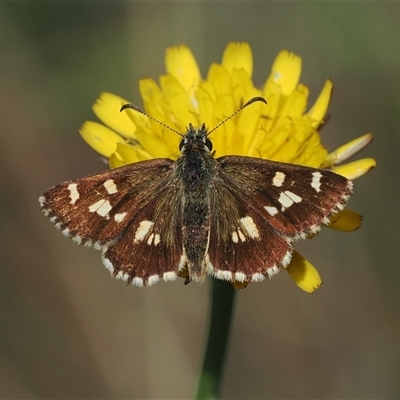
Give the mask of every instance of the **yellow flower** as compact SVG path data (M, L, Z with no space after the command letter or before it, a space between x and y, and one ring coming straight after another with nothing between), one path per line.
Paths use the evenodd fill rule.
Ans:
M210 66L206 79L202 79L197 63L189 48L184 45L168 48L166 52L166 74L161 76L158 84L151 79L143 79L138 83L145 110L148 114L183 134L190 122L197 127L204 122L208 128L212 128L240 108L243 103L255 96L263 96L269 104L255 103L225 123L210 135L216 157L227 155L243 155L321 168L328 168L352 180L364 174L376 165L375 159L367 158L343 165L339 165L371 142L373 134L367 134L356 139L329 154L322 144L318 129L323 123L330 99L333 86L331 80L326 81L315 103L307 110L308 87L299 82L301 71L301 57L283 49L275 59L271 72L261 89L254 86L252 80L253 59L250 46L246 43L229 43L219 64L215 63ZM79 131L85 141L98 152L109 159L109 166L113 168L139 161L162 157L176 159L179 155L179 136L142 114L129 109L122 113L118 112L122 105L129 101L110 93L102 93L93 107L95 114L105 125L87 121ZM295 251L287 270L299 287L311 293L323 283L315 267ZM353 211L343 210L332 218L329 227L347 232L357 229L361 224L361 216ZM248 282L232 282L238 288L245 287Z

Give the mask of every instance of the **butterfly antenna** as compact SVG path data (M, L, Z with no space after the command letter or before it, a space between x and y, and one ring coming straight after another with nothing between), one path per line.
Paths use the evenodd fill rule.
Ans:
M225 119L216 126L211 130L207 133L207 137L210 134L222 125L227 121L233 117L245 108L250 105L256 102L260 101L266 104L267 104L267 101L262 97L254 97L248 101L244 104L237 110L231 115Z
M128 108L132 109L146 116L150 119L156 122L173 132L176 133L182 137L184 137L185 136L178 131L174 129L157 119L149 115L143 110L136 106L132 104L126 104L121 107L120 112Z

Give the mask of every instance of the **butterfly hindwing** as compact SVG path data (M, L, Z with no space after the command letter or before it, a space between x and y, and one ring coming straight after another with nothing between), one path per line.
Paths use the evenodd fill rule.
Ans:
M102 259L105 266L115 276L137 286L149 286L161 280L168 281L176 279L183 252L182 248L181 209L176 187L169 185L159 190L156 197L154 196L143 206L140 212L131 216L130 223L122 234L108 246L104 246Z
M290 261L292 250L290 243L287 239L277 234L273 227L266 221L262 212L258 209L254 208L242 196L243 194L222 183L213 188L212 203L213 211L211 213L210 236L208 255L212 267L212 274L218 278L228 280L235 280L240 282L261 281L278 273L280 267L285 267Z

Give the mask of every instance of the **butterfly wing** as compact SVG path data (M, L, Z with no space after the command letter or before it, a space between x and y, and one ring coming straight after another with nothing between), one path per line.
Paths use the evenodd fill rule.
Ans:
M176 278L182 250L181 232L178 223L181 219L178 193L179 189L173 180L173 161L166 159L156 159L133 164L112 170L98 173L79 179L62 183L48 190L39 199L43 211L64 235L71 238L77 243L101 249L103 253L103 263L116 277L138 286L151 285L160 279L171 280Z
M218 178L211 189L212 218L208 257L214 269L213 274L223 279L242 281L260 281L277 273L281 267L286 267L290 261L292 249L291 242L318 231L322 224L329 224L329 217L343 208L352 192L352 183L345 178L329 171L253 158L232 156L218 158Z

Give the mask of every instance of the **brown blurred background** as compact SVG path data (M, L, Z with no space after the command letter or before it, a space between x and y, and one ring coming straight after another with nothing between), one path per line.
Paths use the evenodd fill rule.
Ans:
M224 399L275 398L400 398L399 259L399 205L400 11L400 3L214 3L12 2L0 4L0 163L1 194L0 289L0 398L87 398L184 399L193 395L208 323L209 284L184 286L181 281L140 289L112 279L101 264L99 251L78 247L64 238L40 212L37 197L53 184L104 169L97 155L81 139L77 131L84 120L96 120L90 107L101 91L110 91L140 104L137 82L142 77L158 78L164 71L164 53L167 46L185 43L193 50L205 77L210 62L219 62L228 41L249 41L254 52L254 83L261 86L269 73L272 61L280 49L286 48L303 56L302 82L310 87L310 105L314 101L327 77L335 82L335 91L329 111L332 117L322 132L323 142L330 150L369 131L375 133L375 141L360 157L372 156L378 160L378 168L355 182L355 194L349 206L364 215L364 227L353 234L342 234L326 229L314 240L295 246L318 267L325 284L313 295L304 294L284 272L269 282L254 284L239 293L223 388Z

